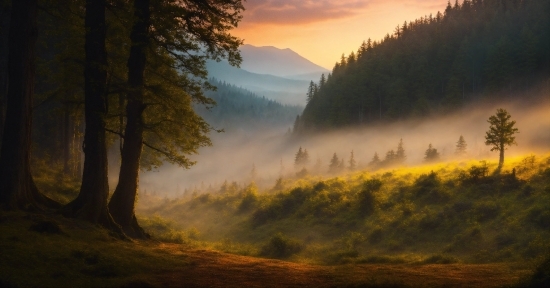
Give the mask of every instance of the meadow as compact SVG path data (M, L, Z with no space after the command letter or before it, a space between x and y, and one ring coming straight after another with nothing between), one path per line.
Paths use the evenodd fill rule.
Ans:
M174 199L159 197L150 194L140 195L137 211L141 224L156 238L171 242L210 248L237 254L282 259L298 262L328 265L352 263L479 263L513 262L528 265L540 262L550 251L550 198L550 155L527 155L508 159L501 171L497 171L497 162L469 160L420 165L413 167L395 167L372 171L354 171L331 176L313 176L280 178L269 189L260 189L252 182L246 185L224 183L217 191L213 189Z
M297 287L314 285L318 287L546 287L549 281L550 187L550 155L528 155L508 159L502 170L496 173L496 162L469 160L389 168L373 171L354 171L328 176L296 176L280 179L270 188L260 189L254 184L226 183L216 191L197 193L173 199L142 193L138 201L139 222L151 236L151 240L131 240L80 220L64 218L54 213L0 212L0 287L49 286L69 286L164 287L169 286L208 287ZM78 192L78 185L61 181L37 168L37 183L42 191L61 202L67 201Z

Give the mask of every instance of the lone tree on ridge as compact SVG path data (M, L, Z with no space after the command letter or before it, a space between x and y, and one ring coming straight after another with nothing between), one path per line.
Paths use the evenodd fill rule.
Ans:
M504 151L506 150L506 146L517 145L514 134L519 133L518 129L513 127L517 121L510 120L511 116L505 109L500 108L495 115L491 116L487 121L490 125L489 129L486 133L485 140L486 138L485 144L492 146L491 151L495 151L496 150L500 152L499 163L499 168L503 167L504 159Z

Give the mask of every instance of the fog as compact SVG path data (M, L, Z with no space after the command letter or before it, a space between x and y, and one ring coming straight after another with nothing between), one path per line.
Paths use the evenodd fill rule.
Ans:
M295 176L294 157L300 147L307 149L310 159L308 170L312 171L319 158L321 165L319 171L326 174L333 153L337 153L338 157L347 163L352 149L359 168L365 167L371 160L376 151L382 161L387 151L397 148L398 143L402 138L407 158L404 165L413 166L423 163L424 153L430 143L437 149L441 156L441 162L452 159L459 136L463 136L467 143L468 159L477 159L498 160L498 151L490 152L490 147L484 144L484 137L489 125L486 120L496 112L496 108L504 108L511 114L520 133L516 135L517 146L511 146L505 153L506 157L531 153L546 153L550 151L550 95L546 92L545 96L532 100L510 101L498 104L477 103L469 105L451 114L419 120L401 121L390 124L380 124L345 130L297 139L287 134L290 124L267 128L257 131L247 131L245 127L238 130L229 130L224 133L212 135L213 146L200 149L198 154L189 157L198 163L187 170L176 166L166 165L155 171L142 172L140 177L140 191L171 197L181 196L185 189L192 191L196 188L203 190L209 187L217 191L224 181L247 185L252 179L252 170L254 165L257 175L255 182L262 188L270 188L281 175L285 178ZM518 99L535 99L520 94Z

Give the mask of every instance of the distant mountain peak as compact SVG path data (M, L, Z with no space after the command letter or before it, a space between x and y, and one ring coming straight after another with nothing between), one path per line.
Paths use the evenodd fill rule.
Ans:
M268 74L281 77L288 77L293 75L314 74L328 73L328 70L320 66L305 58L289 48L279 48L272 46L263 46L259 47L248 44L244 44L240 49L243 60L241 68L250 72L261 74Z

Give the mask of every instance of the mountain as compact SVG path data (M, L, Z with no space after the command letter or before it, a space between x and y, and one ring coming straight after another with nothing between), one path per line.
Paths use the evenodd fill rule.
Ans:
M291 127L297 115L302 112L304 106L287 105L259 96L252 92L225 82L221 82L216 79L210 79L210 83L217 87L217 91L206 91L205 95L216 101L217 105L212 108L208 109L201 105L197 105L196 110L208 123L219 129L223 129L227 132L232 132L236 130L243 130L251 133L270 128L284 129Z
M310 74L316 75L313 78L305 80L318 80L322 73L328 74L330 71L312 62L290 49L281 49L271 46L258 47L246 44L246 45L241 46L240 50L243 61L240 68L258 74L266 74L293 79L293 75Z
M250 72L230 65L224 61L219 62L211 61L207 61L207 68L209 76L245 89L283 104L304 106L306 101L306 94L309 81L303 80L296 80L284 78L266 74L259 74Z
M421 117L449 112L474 101L482 99L496 103L522 97L524 91L550 78L550 1L476 0L448 6L443 13L438 12L435 16L425 17L400 25L393 35L388 34L380 41L368 41L359 47L357 54L353 53L336 64L331 75L325 83L319 83L319 88L307 105L297 124L297 131L311 131L370 124L374 122Z
M243 61L240 68L233 67L225 61L216 62L214 61L207 61L207 69L210 77L244 88L252 92L284 104L293 105L306 105L306 94L310 81L315 81L319 80L322 74L328 75L330 71L311 62L290 49L280 49L273 47L257 47L250 45L244 45L240 48Z

